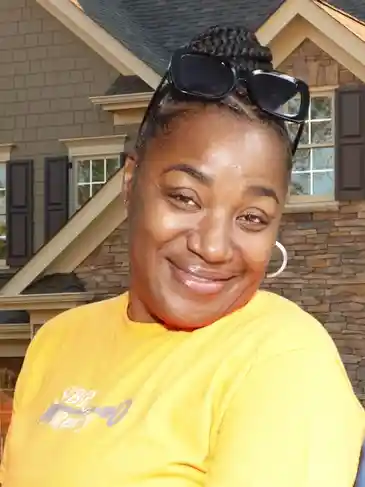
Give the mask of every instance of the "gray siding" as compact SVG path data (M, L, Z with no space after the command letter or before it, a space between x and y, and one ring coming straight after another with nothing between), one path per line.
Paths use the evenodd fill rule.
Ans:
M124 132L121 128L114 128L111 115L93 107L88 96L104 94L120 73L115 70L33 0L0 0L0 143L15 143L16 147L12 154L12 159L31 158L35 160L35 232L35 246L36 250L43 242L44 226L44 156L67 154L67 150L58 139L107 135Z

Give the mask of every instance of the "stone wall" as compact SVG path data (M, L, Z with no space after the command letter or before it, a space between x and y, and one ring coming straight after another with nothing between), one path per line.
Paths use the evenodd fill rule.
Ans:
M325 212L288 213L284 215L279 238L288 250L289 264L285 272L279 277L271 281L267 280L263 286L296 302L319 319L326 327L336 342L356 391L361 399L365 398L365 202L357 203L348 202ZM94 291L100 295L120 293L128 283L127 236L125 224L106 239L103 245L77 269L78 276L83 279L88 289ZM308 40L282 64L281 69L304 78L313 86L325 86L356 82L355 77ZM274 260L271 264L273 268L281 264Z
M125 222L108 237L103 244L96 249L75 271L77 275L84 283L87 291L93 292L99 296L114 295L119 294L128 287L129 264L128 260L127 247L128 238L127 233L127 222Z
M289 259L288 267L279 278L264 282L264 287L293 300L321 321L333 337L339 349L357 393L365 398L365 202L341 204L339 211L334 211L284 215L279 240L287 248ZM272 268L279 268L281 261L272 262Z

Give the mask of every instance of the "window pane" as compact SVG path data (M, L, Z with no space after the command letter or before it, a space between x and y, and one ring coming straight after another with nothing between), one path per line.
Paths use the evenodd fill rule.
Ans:
M6 237L7 233L6 228L6 224L5 215L1 215L0 218L0 259L2 260L6 259Z
M292 174L291 183L290 193L293 195L305 195L310 194L310 175L307 173L295 173L297 174Z
M327 171L325 172L313 173L313 193L316 195L329 195L327 194L334 195L334 171Z
M110 158L108 159L107 160L107 173L106 178L107 180L118 170L120 166L120 162L119 158Z
M104 159L97 159L92 161L92 182L105 182L105 174Z
M103 186L103 184L93 184L92 187L92 196L94 196Z
M6 228L5 215L1 215L0 218L0 237L6 237Z
M311 119L318 119L331 118L332 114L332 99L329 97L323 97L317 96L311 98L311 111L310 115Z
M332 122L331 121L327 122L311 122L311 143L331 143L333 139L332 132Z
M312 149L313 159L313 169L334 169L334 147L328 148L318 148Z
M84 205L88 200L90 197L90 185L79 185L78 188L78 206L80 207Z
M287 123L287 127L289 135L291 140L294 141L297 134L298 133L299 125L295 123ZM301 138L299 142L299 144L307 144L309 143L308 124L309 123L305 123L304 129Z
M4 189L0 189L0 216L2 215L6 215L6 193Z
M6 164L0 164L0 187L1 189L5 189L6 187Z
M2 239L1 237L0 242L0 259L2 260L6 260L7 256L6 245L6 239Z
M80 183L85 183L90 182L90 161L88 160L81 160L83 161L78 161L77 166L77 181Z
M306 171L310 170L310 149L298 149L295 155L294 159L294 163L293 170L296 171Z
M299 142L301 144L308 144L309 142L309 130L308 123L309 122L305 123L304 129ZM299 127L297 124L297 132Z

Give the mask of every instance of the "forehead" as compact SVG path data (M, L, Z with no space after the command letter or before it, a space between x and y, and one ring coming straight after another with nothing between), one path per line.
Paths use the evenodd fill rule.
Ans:
M280 179L286 174L286 152L285 145L278 134L266 124L256 121L251 121L244 115L237 115L225 109L212 105L202 109L189 111L171 122L169 129L166 133L161 133L149 142L146 153L148 172L163 172L170 165L182 162L195 166L204 166L205 171L214 175L218 176L220 172L231 173L233 177L242 176L252 178L259 177L274 181Z

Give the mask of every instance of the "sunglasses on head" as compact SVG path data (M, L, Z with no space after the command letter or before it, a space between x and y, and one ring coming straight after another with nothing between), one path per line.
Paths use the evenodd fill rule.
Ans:
M292 144L292 153L294 154L297 148L308 112L310 99L309 88L305 82L285 74L274 71L254 70L237 71L228 59L204 53L195 53L184 48L176 51L172 56L168 70L157 89L144 118L143 125L156 99L160 100L164 85L168 84L178 93L185 96L207 101L218 101L222 100L231 93L238 95L246 93L253 104L263 112L277 119L294 123L299 125L298 131Z

